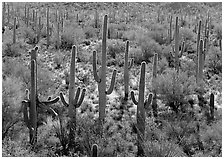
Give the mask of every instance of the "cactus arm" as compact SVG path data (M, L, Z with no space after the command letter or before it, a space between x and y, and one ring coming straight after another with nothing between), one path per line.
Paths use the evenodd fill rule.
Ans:
M98 77L97 71L96 64L97 66L96 57L97 59L96 55L96 51L93 51L93 68L94 78L99 84L101 81L99 75Z
M98 145L97 144L93 144L91 149L92 153L92 157L98 157Z
M26 96L25 100L30 100L30 93L28 89L26 89L25 92Z
M149 109L149 105L151 104L153 95L150 93L148 96L148 100L145 100L144 104L144 108L147 109Z
M85 95L86 89L83 89L81 95L81 97L80 97L78 102L75 107L77 108L80 107L80 106L82 103L84 99Z
M114 70L112 76L111 83L109 88L106 92L107 95L111 94L113 90L115 84L116 74L116 72L118 71Z
M185 42L183 41L180 54L179 57L180 59L182 57L184 50L185 46Z
M135 98L134 93L135 92L131 91L131 98L134 104L137 105L138 105L138 103L136 99Z
M128 69L132 69L131 68L133 65L134 61L133 57L129 63Z
M62 102L64 105L64 106L69 107L69 104L66 102L62 92L60 92L60 98Z
M30 121L28 115L28 109L30 102L26 101L28 100L23 100L22 103L23 108L23 112L24 122L25 122L27 127L30 129L31 128L30 125Z
M52 100L51 99L49 100L49 98L48 98L48 101L45 101L45 102L41 102L42 104L44 104L44 105L51 105L51 104L54 104L57 103L59 101L59 97L57 97L56 98ZM50 97L51 98L51 97Z
M73 104L76 105L78 101L80 94L81 88L79 86L78 89L77 89L75 97L73 101Z

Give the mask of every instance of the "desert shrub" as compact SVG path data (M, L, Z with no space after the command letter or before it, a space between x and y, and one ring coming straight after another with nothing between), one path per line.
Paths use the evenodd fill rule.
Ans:
M153 57L154 53L158 53L159 57L160 55L162 50L160 45L154 40L150 38L147 37L145 38L144 39L141 44L140 44L143 55L144 60L147 61L149 60L149 58Z
M99 35L99 30L90 26L86 26L88 27L84 28L85 38L86 39L94 38L97 37L98 33Z
M72 26L68 26L64 28L64 31L61 36L61 45L60 47L64 49L71 49L73 45L77 45L81 43L85 38L85 36L84 31L80 28L73 28Z
M3 79L2 87L3 85L2 96L2 131L3 139L7 136L10 131L11 128L17 123L21 121L21 103L24 97L25 92L22 83L19 79L16 78L11 76L12 77L7 77L4 81Z
M208 49L208 54L206 55L205 64L206 68L207 66L208 72L212 73L212 75L215 74L220 74L222 71L222 54L218 47L210 47L209 51Z
M191 95L193 94L196 87L195 78L191 76L189 78L186 72L181 72L177 73L175 70L167 69L164 74L158 76L155 83L155 87L159 94L161 94L163 102L165 102L165 105L171 108L174 112L178 113L179 111L184 112L187 110L188 102L187 96Z
M38 43L37 39L37 35L34 30L30 27L24 27L23 30L23 36L26 42L26 43L31 44L37 44Z
M115 59L117 54L118 56L119 54L124 52L125 50L125 43L121 40L108 40L107 43L108 54L113 58Z
M53 59L54 63L56 64L55 69L57 69L61 68L61 66L63 62L65 57L63 53L59 51L57 51Z
M135 32L137 31L133 30L127 30L129 31L125 31L123 35L123 39L132 41L135 40L136 36L136 33Z
M13 76L20 80L26 85L23 86L27 86L29 84L30 78L30 73L28 68L21 63L23 62L19 62L19 61L15 59L5 58L3 63L2 68L3 76ZM15 66L17 67L14 67Z
M187 41L194 41L195 38L196 40L196 34L194 34L194 33L191 29L183 27L182 26L179 30L179 38L186 42Z
M222 39L222 24L221 23L217 24L218 23L214 24L214 32L217 39L217 40Z
M14 43L3 43L3 48L2 52L3 50L2 55L4 57L6 56L11 57L16 57L21 56L22 52L22 49L20 43L12 44Z
M222 152L222 122L220 119L218 122L214 123L212 123L212 125L206 127L206 129L200 132L201 139L203 143L205 151L204 153L206 154L205 156L215 157L216 156L221 156Z
M134 60L134 63L138 64L142 64L141 63L143 60L143 56L141 48L138 47L136 48L131 47L129 50L130 59L131 58L135 59Z
M168 63L165 57L162 58L162 59L158 61L158 69L157 67L158 71L158 72L156 73L161 74L168 68Z

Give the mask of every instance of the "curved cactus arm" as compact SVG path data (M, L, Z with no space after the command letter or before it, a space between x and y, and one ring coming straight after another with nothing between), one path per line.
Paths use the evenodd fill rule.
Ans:
M115 84L116 74L116 72L118 71L114 70L112 76L111 83L109 88L106 92L107 95L111 94L113 90Z
M26 96L25 100L30 100L30 93L28 89L26 89L25 92Z
M74 98L73 103L75 106L78 102L78 101L80 94L81 88L79 86L76 92L75 98Z
M138 105L138 103L135 98L134 93L135 92L131 91L131 98L134 104L137 105Z
M97 157L98 155L98 145L97 144L93 144L91 149L92 153L92 157Z
M66 102L62 92L60 92L60 98L62 102L64 105L64 106L69 107L69 104Z
M179 57L180 59L182 57L185 47L185 42L183 41L181 48L180 54Z
M78 108L82 103L84 99L85 95L86 89L83 89L81 95L81 96L77 104L76 103L76 108Z
M94 78L99 84L101 80L100 79L100 78L97 73L97 67L96 69L97 65L97 62L96 51L93 51L93 68Z
M24 100L23 99L22 104L23 109L22 107L23 111L24 122L25 122L27 127L30 129L31 127L30 126L30 122L28 112L28 107L30 107L30 102L26 100Z
M132 69L131 68L133 65L134 61L133 57L129 63L128 69Z
M45 105L49 105L57 103L59 101L59 97L54 98L56 99L51 100L51 96L50 99L48 97L48 101L43 102L39 102Z
M147 109L149 109L149 105L151 104L153 95L150 93L148 96L148 100L145 100L144 104L144 108Z
M50 107L49 109L52 111L55 116L58 116L58 114L54 109Z

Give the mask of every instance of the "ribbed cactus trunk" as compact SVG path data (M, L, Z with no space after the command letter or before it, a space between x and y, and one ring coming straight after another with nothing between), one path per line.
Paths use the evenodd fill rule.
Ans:
M210 95L210 120L213 121L214 119L214 95L212 92Z
M138 148L137 156L143 156L144 154L144 146L143 146L145 134L145 114L144 101L145 85L145 63L142 63L141 68L140 78L139 87L138 103L137 108L137 126L138 132L137 136L138 140L137 142Z
M75 137L76 121L76 107L75 109L73 103L75 92L75 66L76 52L76 48L73 47L72 52L72 56L70 68L69 86L69 113L68 111L70 120L69 127L70 131L69 134L69 138L71 144L74 140L75 142Z
M49 26L50 28L49 23L49 7L47 7L47 50L50 44L50 38L49 35L50 37L49 33L50 35Z
M178 73L179 71L179 30L178 21L178 17L176 17L175 32L175 68Z
M144 110L148 109L150 104L151 104L152 98L152 94L149 94L148 98L146 101L144 100L145 90L145 68L146 63L144 62L142 62L141 67L140 78L139 85L139 89L138 102L135 98L133 90L131 93L131 97L134 104L137 105L137 141L137 145L138 149L137 152L137 156L144 156L144 149L145 131L145 119L146 111Z
M199 48L198 57L198 76L197 83L200 84L201 84L201 83L203 80L203 76L204 62L204 57L203 44L203 40L200 40Z
M14 18L14 22L13 31L13 44L17 43L16 42L16 18Z
M5 8L6 10L5 6L5 2L2 2L3 4L2 17L2 26L4 29L5 25Z
M93 51L93 69L94 79L98 82L99 100L99 130L101 135L102 135L103 129L103 124L105 117L106 99L106 95L108 95L112 93L114 87L116 75L116 70L113 71L113 73L110 86L108 90L106 90L106 43L107 25L107 20L108 18L106 14L104 17L103 25L103 29L102 48L102 65L99 72L99 76L97 73L96 64L97 66L97 60L96 51Z
M106 57L107 59L106 54L106 46L107 30L107 15L105 15L104 20L103 27L103 31L102 48L102 54L101 59L102 63L101 68L101 73L100 77L101 81L98 86L100 99L99 100L100 109L99 112L100 123L102 123L105 118L106 99Z
M199 52L200 40L201 24L201 21L199 21L198 29L197 36L197 46L196 50L197 48L196 52L197 56L196 54L196 80L198 83L198 56Z
M153 98L152 103L153 115L156 119L158 115L157 106L157 93L154 83L155 85L157 74L157 70L158 58L158 54L156 53L154 54L153 65L153 75L152 79L153 91Z
M170 20L169 33L169 43L171 43L172 39L172 15L170 16Z
M74 148L75 144L75 140L76 122L76 108L80 107L84 99L86 89L84 89L83 88L82 93L80 88L78 88L75 95L75 67L76 63L75 61L76 57L77 49L75 45L73 45L72 50L72 57L70 67L69 85L69 103L66 102L62 93L60 93L60 97L62 101L62 103L68 108L69 124L68 122L69 130L69 148ZM80 96L80 92L81 94Z
M37 61L33 60L31 62L31 87L30 104L30 117L33 117L31 118L30 119L30 141L31 145L35 145L35 144L37 141L37 115L36 98L36 94L37 94L36 89L36 85L37 85L36 81L36 77L37 73L36 70L36 62Z
M129 68L130 70L133 64L133 59L131 59L131 62L129 66L129 41L127 41L126 44L125 58L124 67L124 86L125 92L124 99L125 101L128 100L129 92Z

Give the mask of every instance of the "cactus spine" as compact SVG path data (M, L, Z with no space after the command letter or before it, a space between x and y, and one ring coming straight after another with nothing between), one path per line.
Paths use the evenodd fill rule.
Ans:
M153 114L156 119L158 115L157 108L157 94L155 86L153 86L153 95L152 104ZM154 84L157 76L157 70L158 58L158 54L156 53L154 54L153 65L153 71L152 84Z
M49 110L52 108L48 108L45 106L48 106L57 102L59 99L58 97L52 100L50 100L42 102L39 101L37 93L37 71L36 56L36 52L38 49L36 46L35 48L31 50L31 83L30 96L28 90L26 90L27 95L26 99L22 101L23 109L24 122L25 122L30 131L30 141L31 145L35 145L35 144L37 141L37 130L38 124L37 126L38 113L38 109L36 108L40 107L41 109L45 109Z
M135 92L131 91L131 97L134 104L137 105L137 139L137 143L138 149L137 156L144 156L144 150L143 146L145 135L145 109L147 109L151 103L152 99L152 94L149 94L148 98L149 99L145 101L144 99L145 85L145 67L146 63L144 62L142 62L141 67L140 80L139 85L139 89L138 102L135 98L134 93Z
M133 59L131 59L130 65L128 60L129 45L129 41L127 41L126 44L125 60L124 65L124 81L125 95L124 100L128 100L129 88L129 71L133 65Z
M106 99L106 95L108 95L112 93L114 87L116 75L116 70L113 71L113 73L110 86L108 90L106 90L106 43L107 25L107 19L108 19L107 15L104 16L103 31L102 48L102 64L99 75L97 73L97 66L96 51L93 51L93 69L94 79L98 82L99 100L99 120L100 132L102 132L101 125L102 127L103 123L105 117Z
M179 30L178 21L178 17L176 17L175 32L175 68L178 73L179 71Z
M69 86L69 103L66 102L62 93L60 93L60 97L62 102L69 110L69 115L68 113L69 119L69 145L71 148L74 144L75 139L76 121L76 108L80 107L80 106L82 103L83 102L86 90L87 89L83 89L82 92L82 93L81 92L81 88L78 88L75 95L75 65L76 55L77 49L75 45L73 45L72 50L72 56L70 68Z

